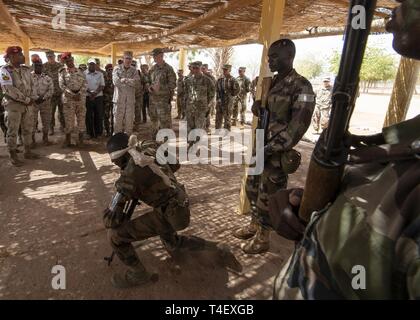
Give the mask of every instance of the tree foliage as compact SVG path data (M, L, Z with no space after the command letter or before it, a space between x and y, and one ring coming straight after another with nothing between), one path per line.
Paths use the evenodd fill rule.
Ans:
M305 56L307 57L297 60L295 64L295 68L297 71L299 73L308 79L313 79L321 75L323 71L324 67L324 61L316 57L312 56Z

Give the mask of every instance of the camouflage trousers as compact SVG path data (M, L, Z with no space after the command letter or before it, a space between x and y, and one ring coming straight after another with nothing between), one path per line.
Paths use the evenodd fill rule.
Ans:
M194 251L197 250L217 250L216 243L208 241L198 237L192 236L178 235L177 231L184 229L189 226L190 218L190 212L188 207L170 204L165 209L161 208L156 208L134 219L127 222L115 229L110 229L108 233L108 238L115 253L124 264L128 266L136 266L140 261L138 256L132 243L154 237L159 236L166 250L172 255L184 250Z
M208 130L210 126L211 117L215 115L216 101L214 98L209 104L210 112L206 119L206 129Z
M77 133L84 133L86 129L86 99L83 95L79 101L75 100L70 97L63 98L63 105L64 117L66 125L65 130L65 134L71 134L74 130L76 134ZM77 120L77 126L75 125Z
M187 126L188 133L193 129L206 129L206 119L207 121L206 115L207 111L205 110L195 110L187 106L186 110Z
M240 112L240 120L241 124L244 124L245 122L245 115L247 107L247 98L248 97L244 96L243 97L237 96L235 100L235 101L233 109L233 114L232 118L235 122L237 121L239 110ZM239 108L239 104L241 105L240 110Z
M134 126L134 130L139 130L139 126L141 125L142 121L142 115L144 121L146 118L146 110L144 107L143 94L138 94L140 95L136 95L135 102L135 115Z
M216 116L215 125L216 129L220 129L222 127L222 123L224 124L224 128L228 130L232 129L231 128L231 117L233 105L232 101L227 102L229 103L222 103L218 102L216 106Z
M114 133L124 132L131 136L133 129L135 117L135 101L131 101L124 103L114 103L113 113L114 119Z
M7 145L9 152L17 150L17 139L19 131L19 128L21 128L23 142L25 146L29 146L31 142L31 136L34 124L33 119L33 106L26 106L22 104L16 102L12 102L7 106L5 107L6 113L7 137Z
M55 114L58 106L58 115L61 127L64 129L65 127L65 119L63 105L61 93L57 95L53 95L50 102L51 110L51 116L50 129L54 129L55 125Z
M40 113L40 116L42 124L42 133L47 134L51 124L51 102L48 100L39 104L35 104L34 106L33 119L33 127L32 134L36 134L36 125L38 120L38 116Z
M5 111L3 106L1 104L0 106L0 127L3 132L4 136L4 140L6 143L7 135L7 129L5 115Z
M160 97L154 96L150 96L149 115L150 119L152 123L152 136L155 140L156 135L160 129L171 129L172 127L171 110L170 97L166 96Z
M178 118L184 119L186 113L186 109L184 100L184 96L177 96L176 104L177 106L177 114Z
M113 107L112 96L111 97L106 95L104 95L104 104L103 102L104 110L104 116L103 123L105 131L109 134L111 134L113 126L113 118L112 111Z
M330 110L328 107L327 109L323 108L322 109L317 106L316 105L312 119L312 125L315 131L323 130L327 128L330 115Z
M283 172L281 168L275 167L268 163L267 162L261 175L248 175L246 183L246 193L250 203L252 216L264 227L269 228L268 201L269 196L277 192L279 189L287 189L288 175Z

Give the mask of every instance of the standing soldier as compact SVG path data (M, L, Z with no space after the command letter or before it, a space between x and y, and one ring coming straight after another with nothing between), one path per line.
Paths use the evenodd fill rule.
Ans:
M105 68L105 76L104 80L105 82L105 86L103 91L104 99L104 126L106 133L107 137L111 136L113 131L113 117L112 113L113 105L113 101L114 87L112 75L113 71L113 64L107 64Z
M250 87L251 83L249 78L245 76L246 67L240 67L238 71L239 75L236 79L239 84L240 90L235 100L233 111L233 116L232 125L235 126L237 121L239 109L239 103L241 104L240 113L240 119L241 127L243 128L245 121L245 114L247 107L247 95L250 91Z
M74 59L69 51L61 55L61 60L66 66L59 71L59 85L62 91L62 97L65 120L66 125L65 130L65 139L62 147L68 147L72 146L71 141L71 135L74 129L75 124L75 120L77 120L76 133L78 131L79 145L83 145L83 137L86 126L86 96L87 84L85 76L82 71L75 67Z
M253 101L253 104L256 100L257 86L258 86L259 76L255 76L257 77L251 82L250 90Z
M183 74L183 70L181 68L179 71L178 69L177 89L177 117L174 119L184 119L185 115L185 85L184 80L185 78Z
M210 118L215 115L216 99L216 94L210 102L209 109L210 107L210 112L206 119L206 129L209 133L210 123ZM203 64L202 67L202 73L210 79L213 83L216 88L217 81L213 75L210 72L208 68L208 64Z
M223 66L223 77L218 79L216 88L217 94L216 119L215 125L216 129L220 129L222 125L222 122L224 122L224 128L230 131L231 125L231 118L233 106L235 98L238 94L240 89L239 84L235 78L230 74L232 66L227 64Z
M54 84L52 79L47 75L43 71L43 65L41 59L35 60L33 66L34 70L32 74L33 79L34 91L34 95L36 95L33 114L34 124L36 124L38 119L38 113L40 113L42 125L42 131L43 135L42 139L44 145L49 145L48 136L48 131L50 127L51 117L51 98L54 93ZM35 136L36 126L34 125L32 133L32 143L34 147L36 143Z
M151 83L149 71L149 66L146 64L142 64L140 68L141 68L141 80L143 88L143 102L142 109L143 123L147 123L147 113L149 109L149 94L148 89Z
M185 80L186 102L187 128L188 133L193 129L206 129L206 120L210 112L210 103L213 99L215 95L215 86L212 80L201 72L201 62L192 62L192 75Z
M152 122L153 138L154 140L159 129L172 128L171 113L171 103L176 85L176 75L172 67L164 61L164 53L163 49L157 48L152 51L155 64L150 70L151 84L149 88L150 98L150 105L149 114Z
M319 133L320 128L323 130L327 128L331 109L332 105L332 87L330 82L330 78L325 78L323 81L323 86L316 94L316 105L314 114L312 120L314 130Z
M268 196L279 190L287 188L288 174L295 172L300 163L300 154L293 148L301 139L309 127L315 104L315 96L310 83L307 79L297 73L293 67L293 63L296 52L294 43L288 39L282 39L275 42L269 47L268 60L271 71L279 73L274 77L268 96L269 123L266 129L267 140L264 149L265 164L263 173L259 176L249 176L246 185L246 192L250 201L252 218L250 224L234 232L234 236L240 239L249 240L242 248L245 253L252 254L260 254L269 250L269 229L266 222L268 214ZM256 117L260 116L261 101L256 101L251 109Z
M19 129L21 126L24 146L24 159L38 159L39 156L31 152L30 148L33 123L32 106L35 96L33 89L33 83L30 68L24 66L25 58L20 47L16 46L12 46L7 48L4 58L9 62L1 68L1 75L0 82L4 95L3 102L7 115L7 144L11 163L15 166L19 166L23 165L22 161L18 159L17 152L17 138Z
M137 62L133 59L132 66L136 68L136 72L138 73L139 79L136 83L135 94L135 113L134 130L139 132L139 128L142 121L143 101L144 89L142 79L141 80L142 77L139 69L137 69Z
M50 131L50 135L54 135L55 119L55 114L58 107L58 117L61 125L60 130L64 132L65 125L64 112L63 114L62 92L59 85L59 71L63 66L61 62L56 62L55 55L53 51L50 50L46 52L47 59L48 61L44 64L43 71L46 74L53 80L54 87L54 91L53 95L51 99L51 110L52 114L51 116Z
M133 131L135 116L135 107L136 87L140 79L136 68L131 65L133 57L133 53L130 51L125 51L123 57L123 63L115 68L113 72L114 94L113 98L114 106L113 112L114 118L114 134L121 132L125 132L130 135Z

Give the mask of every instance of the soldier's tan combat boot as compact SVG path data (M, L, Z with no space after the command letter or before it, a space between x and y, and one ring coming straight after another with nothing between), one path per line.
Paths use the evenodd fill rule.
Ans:
M258 230L254 237L248 242L246 244L242 245L242 249L245 253L250 254L261 254L267 252L269 249L269 235L270 231L260 226L258 226Z
M29 146L25 146L24 153L24 158L30 160L35 160L40 158L40 156L38 154L34 153L31 151L31 147Z
M243 240L247 240L253 237L254 237L257 232L257 229L258 225L255 220L256 219L252 218L249 224L243 227L238 229L233 232L233 236L239 239Z
M65 139L62 146L63 148L67 148L71 147L71 134L66 134L65 137Z
M23 166L24 163L18 158L17 153L16 151L10 151L10 160L11 164L17 167Z
M112 275L111 281L112 285L117 288L122 289L145 285L151 283L158 282L158 275L154 273L149 273L140 262L137 266L129 268L124 275L116 274Z

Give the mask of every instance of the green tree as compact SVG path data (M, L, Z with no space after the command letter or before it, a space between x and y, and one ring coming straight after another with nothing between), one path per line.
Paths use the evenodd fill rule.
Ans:
M295 64L295 68L297 71L299 73L308 79L313 79L321 75L323 71L324 66L324 62L320 60L320 59L313 56L306 56L305 58L297 60Z

